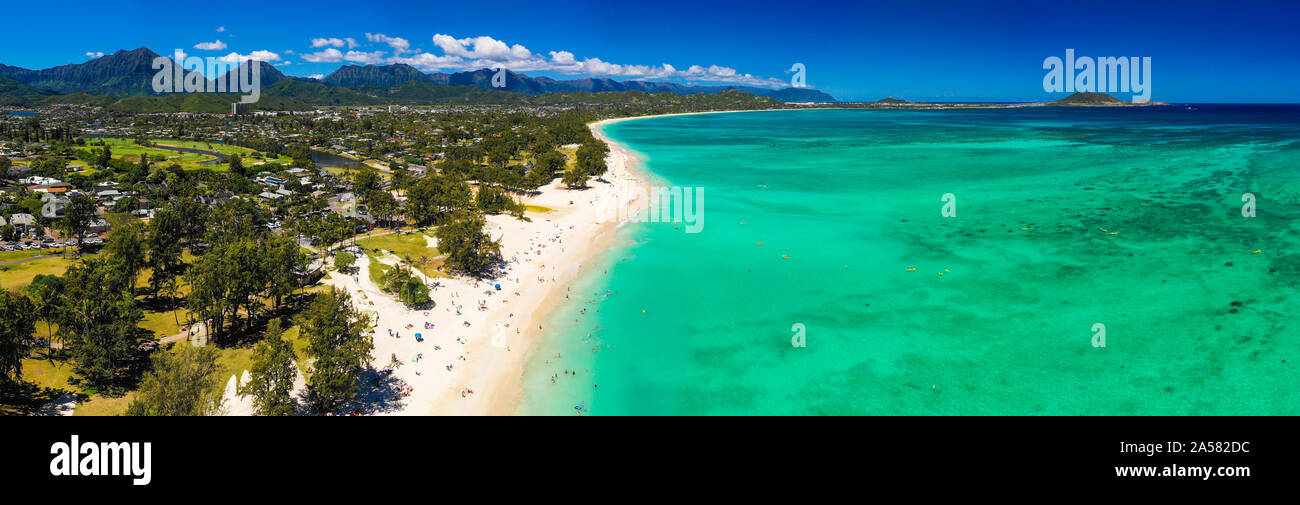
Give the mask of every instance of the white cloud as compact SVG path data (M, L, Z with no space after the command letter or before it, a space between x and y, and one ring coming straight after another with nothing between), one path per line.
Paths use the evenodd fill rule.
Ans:
M227 44L218 39L212 42L203 42L195 45L193 48L203 50L222 50L226 48Z
M423 52L407 57L394 57L390 59L390 63L400 63L410 65L422 70L437 70L447 68L459 68L458 65L464 61L457 57L435 55L427 52Z
M311 40L312 44L312 48L318 48L327 46L342 47L347 43L343 40L338 38L315 38Z
M85 55L90 58L98 58L103 57L105 53L101 52L86 52Z
M368 41L384 43L390 46L394 51L394 55L399 55L405 52L409 52L410 44L408 40L398 37L390 37L384 34L378 34L366 33L365 35Z
M216 29L216 32L220 33L221 32L225 32L226 28L223 26L221 26Z
M503 42L486 36L458 39L448 35L436 34L432 40L446 55L462 57L468 59L483 59L502 62L532 59L532 53L522 45L517 44L510 46Z
M342 57L347 61L366 64L380 64L385 63L386 59L384 57L385 51L364 52L360 51L349 51Z
M347 47L350 49L357 47L358 45L357 41L353 38L349 37L344 39L347 43Z
M631 79L674 79L695 82L770 87L789 87L788 81L742 73L733 68L717 65L691 65L682 70L666 62L656 65L613 63L594 57L577 58L571 51L559 50L538 54L519 44L512 44L486 36L459 38L444 34L436 34L431 38L442 54L411 49L408 40L379 33L365 33L368 42L387 44L392 50L391 55L386 55L385 51L349 51L345 53L337 49L345 45L350 49L357 45L354 39L324 38L312 39L312 48L326 48L318 52L302 55L304 60L314 63L331 63L345 61L368 64L407 64L427 72L476 70L486 68L504 68L514 71L549 71L572 75L607 76Z
M553 63L561 65L572 65L576 62L573 54L567 51L551 51L549 54Z
M233 51L227 55L220 58L223 61L230 63L237 63L248 60L271 62L278 62L282 59L279 55L273 52L264 50L258 50L246 55L242 55Z
M342 61L343 57L343 53L337 49L329 48L322 51L302 55L303 59L309 62L316 63L329 63Z
M319 74L313 74L306 76L309 78L316 79L318 80L323 79L324 75L325 74L321 74L317 73Z

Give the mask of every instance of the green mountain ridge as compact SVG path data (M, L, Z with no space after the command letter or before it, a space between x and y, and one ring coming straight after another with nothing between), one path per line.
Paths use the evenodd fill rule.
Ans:
M670 92L617 91L599 92L574 91L533 95L507 91L487 90L474 86L450 86L418 81L410 81L394 86L369 85L356 88L333 86L293 79L282 79L263 88L259 101L250 105L250 110L302 111L324 106L441 105L621 105L686 106L728 108L767 108L779 106L782 102L769 97L761 97L737 90L729 90L716 93L679 94ZM115 112L130 113L161 113L180 112L203 113L228 113L241 94L198 93L157 96L137 96L118 99L109 96L81 93L65 95L57 95L7 79L0 82L0 90L15 106L43 106L61 104L83 104L103 106Z
M620 81L604 78L557 80L546 77L532 77L506 70L504 89L493 86L494 71L486 69L453 73L427 74L409 65L346 65L319 79L286 76L268 62L259 62L263 95L286 99L267 103L264 108L297 108L322 105L445 104L479 105L500 104L555 103L556 98L537 98L555 94L592 103L610 103L625 99L591 95L608 92L630 92L716 95L721 92L735 90L784 102L835 102L834 98L820 91L803 88L772 89L734 86L699 86L653 81ZM32 107L68 103L107 105L119 110L161 112L178 108L193 112L215 112L219 100L211 98L170 98L152 91L153 61L161 56L145 46L131 50L122 50L84 62L34 70L0 64L0 78L8 79L0 88L0 105Z

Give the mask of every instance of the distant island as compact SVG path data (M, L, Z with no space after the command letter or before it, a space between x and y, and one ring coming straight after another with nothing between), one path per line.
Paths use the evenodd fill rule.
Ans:
M979 102L913 102L892 97L872 101L850 102L842 102L822 105L821 108L882 108L905 109L950 109L973 108L1010 108L1046 106L1096 107L1166 105L1168 103L1152 101L1143 103L1134 103L1121 100L1105 93L1091 92L1077 92L1065 98L1049 102L1013 102L1001 103Z
M1146 102L1138 103L1123 101L1105 93L1095 92L1077 92L1065 98L1047 103L1046 105L1055 106L1133 106L1156 105L1164 105L1164 102Z

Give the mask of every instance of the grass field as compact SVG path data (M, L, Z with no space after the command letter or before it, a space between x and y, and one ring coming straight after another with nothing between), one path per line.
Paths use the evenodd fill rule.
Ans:
M180 332L186 323L189 313L185 308L181 307L176 310L174 314L172 311L161 311L157 312L149 311L144 311L144 318L139 324L140 327L149 331L151 335L157 337L174 335ZM179 324L175 323L179 320Z
M51 275L63 275L70 266L76 261L70 257L60 257L35 260L24 263L0 266L0 288L9 289L17 289L28 285L36 275L46 274Z
M114 158L134 163L138 163L140 156L146 154L150 156L162 156L167 160L160 162L153 161L152 163L175 163L186 169L198 168L204 162L215 160L215 156L186 153L152 147L139 146L129 139L105 138L104 143L110 147ZM82 147L76 147L76 150L91 153L101 148L97 145L90 145Z
M162 145L210 151L228 155L238 155L243 158L246 166L257 160L253 156L258 151L248 148L217 143L211 143L195 141L171 140L164 140L162 141L157 141L157 145ZM278 162L287 165L292 163L292 158L282 155L275 157L261 153L265 157L264 161L269 162Z
M70 384L69 380L73 378L73 363L67 359L67 353L56 352L56 360L46 359L46 348L39 348L34 350L30 358L23 360L23 380L41 388L49 388L51 392L51 400L65 393L81 393L80 389ZM79 399L73 414L77 416L104 416L123 415L134 397L134 393L129 392L120 397L107 397L100 395L92 395L85 399Z
M404 260L431 278L449 276L438 270L443 264L444 260L437 249L428 247L425 232L404 232L357 240L357 244L366 250L369 255L373 250L387 251ZM377 262L375 256L371 253L372 265L372 279L374 266Z
M19 251L8 251L0 252L0 264L12 262L32 257L51 254L51 251L45 250L21 250ZM53 252L57 253L58 249Z
M229 165L225 163L204 166L203 163L217 160L216 156L204 154L186 153L155 147L146 147L135 144L132 139L112 138L104 138L104 143L110 147L114 158L138 164L141 155L158 156L165 156L165 161L153 163L169 164L174 163L185 169L207 168L217 171L229 170ZM228 155L238 155L244 159L245 166L250 166L259 161L254 156L257 151L247 148L216 143L176 140L155 141L156 145L202 150ZM291 158L282 155L277 157L266 157L265 162L277 162L287 165L293 163ZM96 145L75 148L89 154L100 147ZM70 163L85 165L84 161L75 161ZM85 173L89 174L94 169L88 167Z
M386 272L390 269L390 267L379 262L379 256L377 253L367 250L366 254L369 259L368 274L372 282L381 286L383 285Z
M311 363L315 360L308 358L307 349L308 343L306 337L301 335L299 326L294 326L287 329L283 334L283 338L291 342L296 356L296 362L300 370L306 375L308 375L308 371L311 367Z
M576 165L576 159L577 145L573 145L572 147L568 146L562 146L557 148L558 151L567 156L566 165L564 170L567 171Z

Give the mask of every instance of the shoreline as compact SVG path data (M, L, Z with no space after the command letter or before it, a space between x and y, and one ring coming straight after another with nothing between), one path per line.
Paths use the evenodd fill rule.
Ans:
M617 196L617 201L631 203L638 194L648 194L650 173L641 155L624 144L610 138L603 129L607 126L627 121L662 117L743 112L759 112L764 110L747 111L708 111L611 118L587 124L594 137L608 144L610 152L606 159L608 170L603 178L632 182L621 187L608 188ZM582 273L582 266L598 263L601 257L612 250L618 229L626 223L618 220L617 207L613 216L607 214L597 216L599 226L585 238L581 254L573 258L563 277L550 286L541 303L534 307L527 318L525 328L531 329L533 325L544 324L567 300L560 295L567 293L559 289L562 284L566 287L576 282ZM512 375L499 375L496 383L498 392L488 410L482 413L490 415L516 415L523 399L523 377L532 354L546 334L543 328L535 337L526 340L526 348ZM795 110L791 109L765 109L770 110Z
M545 323L566 301L567 288L613 244L620 222L618 208L634 202L648 184L636 153L605 135L602 128L609 124L651 116L607 119L588 125L594 136L609 144L608 172L582 190L570 190L557 180L520 203L556 209L546 213L528 212L528 222L506 215L489 215L486 231L500 242L507 267L489 282L465 278L439 278L431 296L435 305L430 310L411 310L377 288L368 275L369 258L363 254L354 265L358 273L349 276L332 271L323 283L350 291L357 307L375 315L372 366L378 369L388 368L394 356L401 363L391 375L410 390L410 394L373 412L378 415L515 415L523 396L523 378L530 356L545 334ZM380 263L391 263L397 259L384 255ZM422 334L423 342L415 342L415 333Z
M486 410L478 413L490 415L517 415L524 396L523 381L530 358L546 334L546 329L541 326L568 300L561 295L567 294L567 287L576 282L583 271L583 266L597 263L600 257L608 252L616 242L617 231L625 223L618 220L617 208L605 207L589 217L594 219L595 226L579 238L580 254L569 257L561 274L546 290L539 304L535 305L524 320L523 328L532 329L535 324L540 328L533 337L525 339L523 351L512 366L499 372L494 383L496 392ZM704 112L611 118L587 124L594 137L605 142L611 151L606 159L608 169L606 175L600 178L610 182L593 181L592 185L600 184L615 197L616 202L631 202L639 194L647 194L649 173L642 158L633 150L609 137L604 131L604 127L621 122L652 117L716 113ZM538 201L536 197L524 203L532 204ZM618 186L619 181L629 183ZM595 187L585 191L596 191Z
M611 150L606 159L608 172L598 180L593 180L587 190L570 190L557 183L548 187L540 194L521 203L564 209L563 200L579 192L588 198L571 200L577 204L588 203L572 215L556 216L562 227L588 223L566 239L577 251L562 250L561 265L551 265L552 280L543 284L541 292L524 299L535 302L513 329L524 329L508 348L507 353L496 353L470 373L470 384L490 385L490 389L477 401L466 401L455 394L445 395L424 411L431 415L516 415L524 397L523 382L530 358L546 334L545 324L566 302L567 288L577 281L585 266L595 264L616 242L617 231L624 223L618 219L617 201L625 205L634 201L639 194L648 194L650 174L639 154L625 145L610 138L604 131L605 126L627 121L659 117L759 111L705 111L697 112L611 118L587 124L593 135L607 144ZM517 252L503 246L503 257ZM554 203L555 197L561 198L559 206ZM529 218L547 217L550 213Z
M567 293L559 289L563 285L567 287L577 281L584 265L597 263L615 244L617 231L625 223L618 220L617 207L595 217L599 226L584 238L580 255L571 258L568 266L557 282L550 285L540 304L536 305L525 320L530 331L534 325L544 324L567 300L560 295ZM647 118L746 111L707 111L699 112L652 115L604 119L587 125L594 137L608 144L610 152L606 159L608 170L605 178L632 183L619 188L612 182L596 182L593 184L607 184L618 202L631 202L639 194L648 194L650 173L638 153L609 137L604 131L604 127L621 122ZM526 340L526 346L511 376L500 375L496 381L498 393L485 413L489 415L506 415L521 414L518 410L523 400L523 379L529 361L545 334L546 329L539 329L535 337ZM615 211L612 216L607 213L611 210Z
M409 395L373 409L376 415L516 415L524 397L523 380L531 356L547 333L546 323L568 300L564 296L588 265L595 264L615 246L621 225L619 207L626 208L649 191L649 173L640 154L606 135L603 127L620 122L666 116L744 112L754 111L707 111L604 119L587 125L594 136L608 144L607 172L583 189L568 189L557 179L520 203L555 209L546 213L528 212L526 222L507 215L488 215L485 231L501 242L506 268L490 281L457 277L424 280L436 286L431 295L435 304L429 310L411 310L375 286L369 276L369 255L358 255L355 274L330 273L322 282L350 292L355 306L374 315L372 365L376 369L390 368L394 358L401 364L393 368L392 376L401 387L409 387ZM390 265L399 260L386 254L377 260ZM416 342L413 335L421 333L423 342Z

